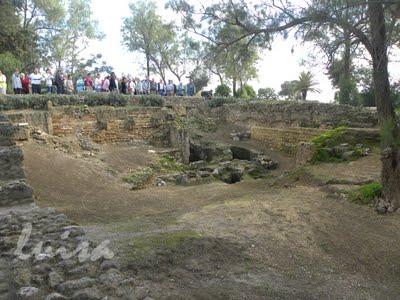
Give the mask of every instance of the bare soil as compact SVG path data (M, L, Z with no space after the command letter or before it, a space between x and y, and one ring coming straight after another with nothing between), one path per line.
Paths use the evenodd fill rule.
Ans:
M112 145L102 146L101 152L93 157L84 158L62 153L45 145L26 143L23 147L28 180L34 189L38 205L54 207L85 227L91 238L99 240L111 239L111 247L126 272L134 278L138 296L141 290L149 291L154 299L398 299L400 291L400 213L385 216L377 215L371 207L350 203L325 189L330 184L352 185L379 178L380 164L377 154L350 163L324 164L303 168L300 176L284 176L294 167L292 158L276 154L282 161L282 168L274 173L271 179L248 180L232 185L217 182L194 186L170 186L133 191L121 179L126 172L147 164L155 158L146 145Z

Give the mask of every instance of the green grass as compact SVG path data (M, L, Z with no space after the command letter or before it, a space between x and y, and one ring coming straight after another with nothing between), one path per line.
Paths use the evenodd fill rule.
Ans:
M382 185L379 183L372 183L361 186L360 188L359 188L353 191L349 192L348 197L349 201L360 204L369 205L367 204L372 204L373 200L377 197L380 197L382 192Z
M343 126L342 126L331 130L329 130L322 134L312 139L311 141L316 147L321 148L328 147L332 147L339 144L340 143L342 143L343 137L347 128Z
M127 249L127 255L128 259L139 260L146 259L146 257L151 256L154 252L159 253L163 253L176 250L180 248L183 243L193 240L201 238L200 234L194 231L188 230L184 231L176 231L172 232L160 233L138 237L133 238L128 242Z

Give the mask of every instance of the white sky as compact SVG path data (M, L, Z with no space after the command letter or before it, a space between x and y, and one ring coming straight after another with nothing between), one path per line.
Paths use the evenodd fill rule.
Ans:
M284 81L297 79L300 72L310 70L315 76L315 80L320 84L316 87L322 92L318 94L311 93L308 98L311 100L317 100L323 102L329 102L333 101L334 95L334 91L329 80L326 75L321 63L319 67L315 67L308 69L300 64L301 60L307 57L307 53L314 51L311 45L306 46L302 45L292 39L285 40L279 39L272 44L272 51L264 50L258 65L258 79L250 82L257 92L258 88L270 87L274 88L277 93L280 89L280 86ZM142 54L130 53L121 45L121 34L120 29L122 25L122 18L130 15L129 12L128 4L135 0L115 0L110 4L100 0L92 0L94 16L93 17L98 20L100 29L107 36L101 41L91 42L87 50L87 54L94 54L101 53L107 64L113 66L118 77L123 73L141 77L145 76L145 71L141 64L144 60ZM164 7L164 0L158 0L159 8L159 12L166 21L176 20L177 16L174 12L165 10ZM400 79L400 63L391 65L390 71L393 71L394 78ZM217 83L214 79L208 88L214 88ZM290 52L294 45L294 53Z

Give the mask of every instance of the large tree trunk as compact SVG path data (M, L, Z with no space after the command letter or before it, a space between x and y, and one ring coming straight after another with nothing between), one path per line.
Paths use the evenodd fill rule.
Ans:
M236 96L237 88L236 87L236 82L237 84L236 79L237 78L233 78L232 83L233 96Z
M346 30L345 29L344 36L344 43L345 47L343 55L343 72L340 84L340 102L341 104L345 104L354 105L354 103L351 103L350 99L351 85L351 40L350 33Z
M149 54L146 53L146 62L147 74L148 78L150 75L150 59L151 59Z
M380 125L382 132L381 137L382 157L383 167L382 172L383 200L378 207L379 211L383 212L387 210L396 209L400 208L400 129L396 117L393 104L389 97L390 93L390 88L388 68L386 29L383 6L381 2L373 0L369 0L368 7L368 12L370 20L372 49L374 88L375 90L375 98L377 106Z

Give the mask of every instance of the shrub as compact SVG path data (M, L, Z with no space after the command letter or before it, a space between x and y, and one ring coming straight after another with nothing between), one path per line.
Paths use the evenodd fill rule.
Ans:
M258 97L259 99L276 100L278 99L278 96L273 88L260 88L258 91Z
M162 96L158 95L141 95L139 100L139 104L143 106L162 107L164 103Z
M236 96L237 98L248 99L252 99L256 98L256 93L254 89L250 85L246 84L241 88L237 90L235 97Z
M220 107L226 104L238 103L239 99L232 97L215 97L208 101L208 104L211 109L212 108L216 107Z
M347 127L339 127L328 131L312 139L311 142L315 145L316 151L312 160L312 163L327 162L340 162L348 160L356 159L362 156L364 150L354 145L357 141L346 131ZM348 143L352 143L344 147L340 146L342 144L346 144ZM349 157L346 153L350 153Z
M218 85L215 91L215 96L222 97L229 97L231 92L231 91L230 87L224 84L220 84L222 85Z
M372 204L373 200L376 198L381 196L382 192L382 186L380 183L374 182L376 183L372 183L364 185L353 191L349 192L348 197L349 201L360 204L366 204L364 205Z

